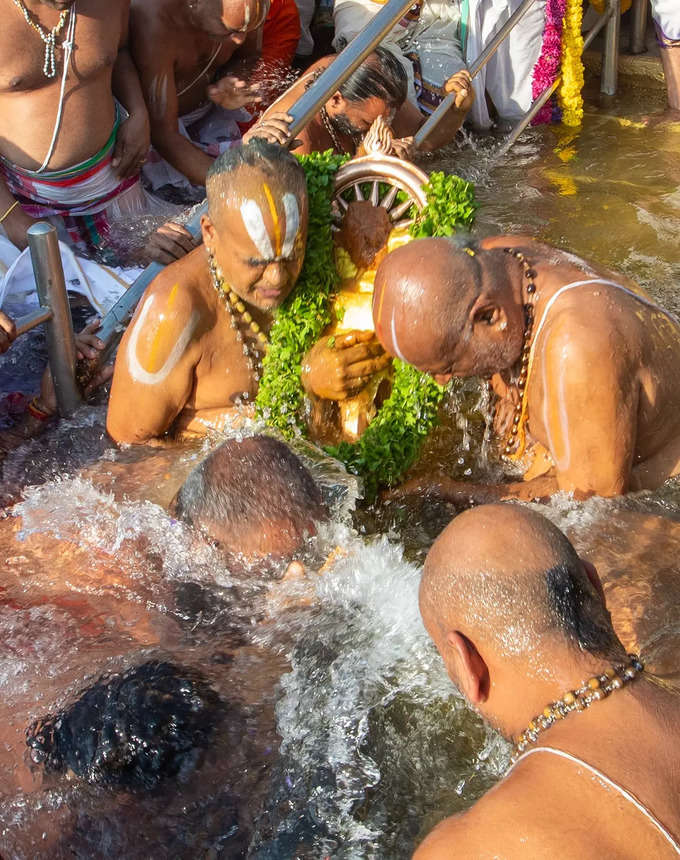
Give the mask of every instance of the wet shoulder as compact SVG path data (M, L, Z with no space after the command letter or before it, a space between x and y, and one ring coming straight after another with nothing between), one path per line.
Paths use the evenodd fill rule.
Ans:
M135 357L144 365L154 366L159 363L163 364L181 345L183 353L203 334L210 329L214 320L214 311L207 300L197 273L188 257L169 266L153 281L142 298L126 335L127 344L134 342Z
M566 762L546 756L533 756L521 764L508 778L492 789L466 813L445 820L426 837L414 856L414 860L490 860L497 857L506 860L560 856L600 859L604 857L631 858L644 855L636 854L635 840L630 841L631 851L623 834L608 835L607 826L597 826L599 815L610 816L624 810L613 810L607 797L598 797L582 774L565 772Z

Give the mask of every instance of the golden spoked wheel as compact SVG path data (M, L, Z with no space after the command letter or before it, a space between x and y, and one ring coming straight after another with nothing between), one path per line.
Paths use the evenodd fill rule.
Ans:
M336 173L334 194L332 202L333 226L335 230L339 229L344 215L352 201L368 200L375 206L381 206L386 209L394 227L408 227L413 219L409 211L414 204L418 212L426 205L426 196L423 189L428 180L427 174L411 163L385 154L369 154L349 161Z

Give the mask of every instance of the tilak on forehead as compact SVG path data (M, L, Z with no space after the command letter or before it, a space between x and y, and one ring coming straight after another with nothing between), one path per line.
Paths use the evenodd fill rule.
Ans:
M241 30L246 33L251 27L251 20L254 25L252 29L255 29L263 23L269 11L270 4L270 0L245 0L244 5L244 24ZM254 13L251 18L251 6L252 5Z
M390 351L395 356L402 361L406 363L410 363L404 354L399 343L396 328L396 312L397 308L396 303L392 300L390 321L387 327L388 331L386 337L383 306L387 289L386 281L384 279L376 288L374 292L374 316L375 330L378 337L383 344L387 343L391 343L392 347Z
M240 206L241 215L248 234L263 260L271 261L288 258L292 255L300 228L300 212L298 200L293 193L287 192L282 195L281 204L285 221L285 233L282 238L281 222L276 201L268 184L263 182L262 187L273 230L273 236L269 233L265 221L263 210L259 203L252 198L246 199Z

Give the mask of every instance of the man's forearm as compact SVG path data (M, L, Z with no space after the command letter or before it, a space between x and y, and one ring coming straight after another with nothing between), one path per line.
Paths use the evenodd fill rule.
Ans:
M535 501L547 499L559 490L556 478L549 476L538 477L530 480L498 484L482 484L451 479L444 476L424 476L423 478L413 479L387 493L387 498L400 498L412 495L433 496L460 505L470 506L514 499L522 501Z
M431 152L452 142L463 123L467 113L456 108L453 108L446 113L444 117L419 148L422 152Z
M140 112L147 113L138 73L127 47L123 46L118 53L112 76L112 90L114 95L131 116Z
M177 170L190 180L192 184L204 187L207 173L214 160L201 149L179 133L178 129L171 130L164 124L152 129L152 142L156 150Z

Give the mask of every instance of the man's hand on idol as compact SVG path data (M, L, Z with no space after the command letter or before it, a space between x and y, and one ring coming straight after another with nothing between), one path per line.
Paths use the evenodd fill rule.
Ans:
M324 399L340 401L355 395L364 388L374 374L387 368L392 360L384 351L373 331L351 331L335 337L325 337L310 350L303 364L302 380L306 390Z

